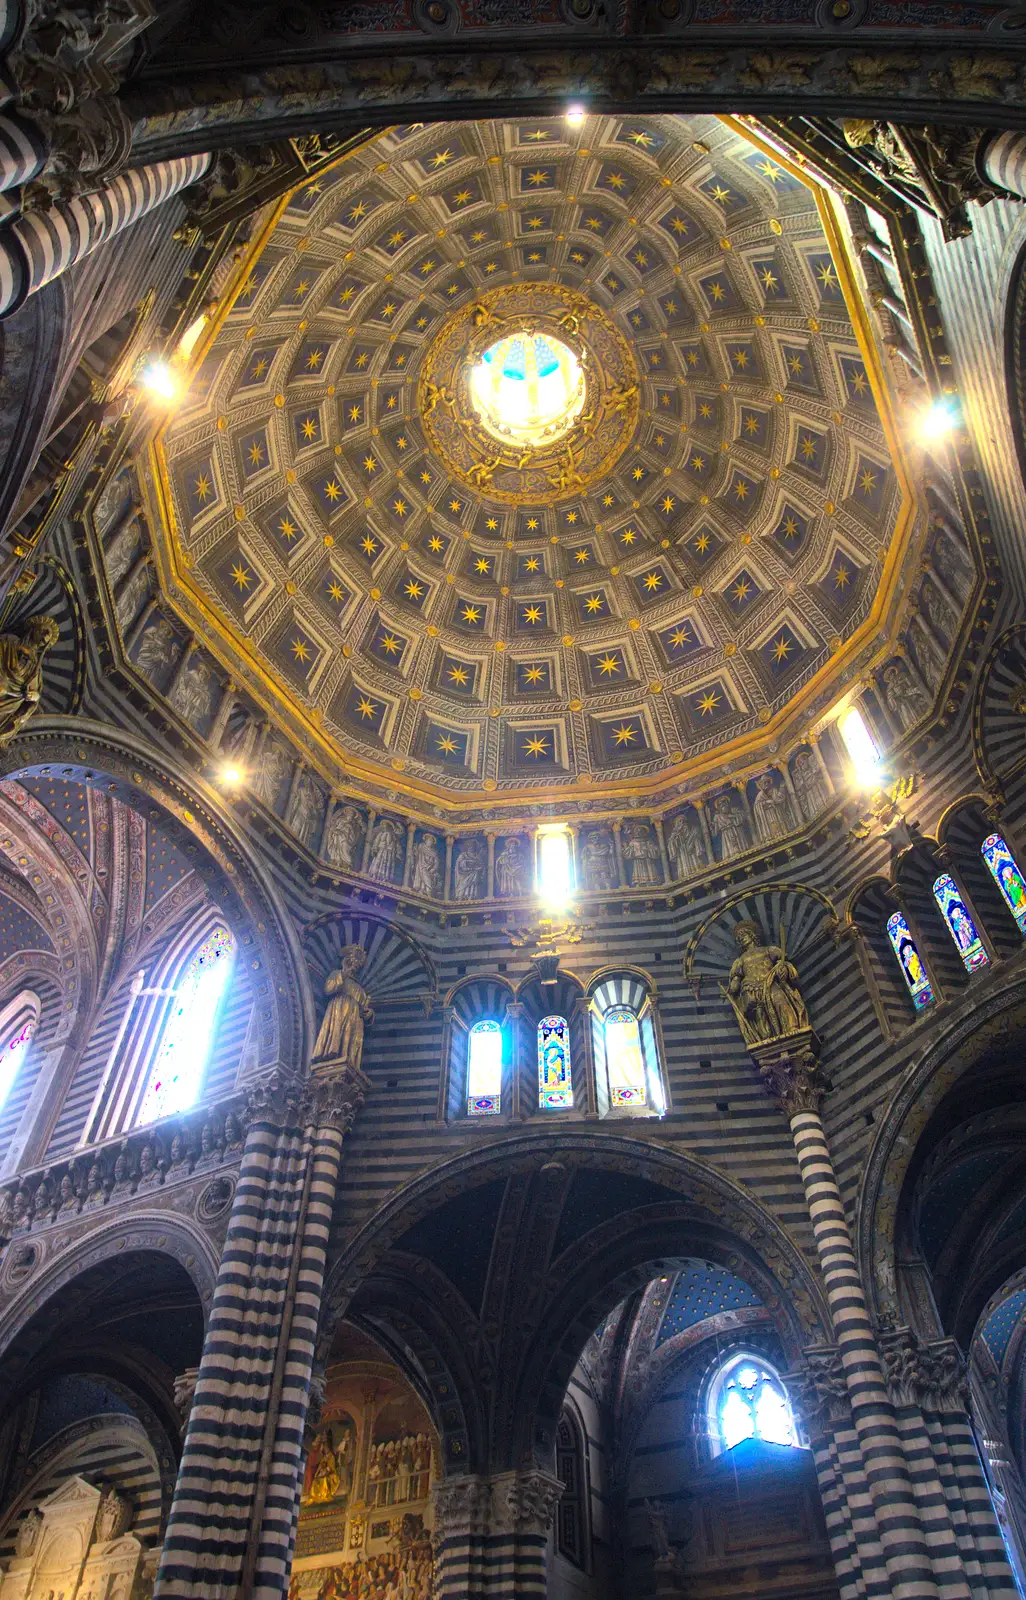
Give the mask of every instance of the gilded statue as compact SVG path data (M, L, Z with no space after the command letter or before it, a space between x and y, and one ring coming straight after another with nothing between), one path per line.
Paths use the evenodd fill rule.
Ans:
M497 469L503 464L501 455L490 460L475 462L466 473L467 481L479 489L487 487L491 482Z
M798 975L794 966L788 961L782 928L779 944L765 945L758 924L750 920L742 920L734 927L734 938L741 952L732 964L727 986L720 989L731 1002L746 1045L762 1044L786 1037L809 1027L808 1013L798 985Z
M431 415L440 403L451 408L456 406L456 399L445 385L439 386L426 378L423 385L424 402L422 410L424 416Z
M46 615L35 615L27 620L20 636L13 633L0 633L0 746L7 745L38 707L43 687L42 662L45 652L56 643L59 637L59 628L54 618Z
M328 1004L314 1047L312 1064L329 1063L359 1071L361 1065L365 1024L373 1022L373 1012L368 993L353 975L365 965L366 953L361 946L349 946L343 952L339 968L328 975L323 988Z

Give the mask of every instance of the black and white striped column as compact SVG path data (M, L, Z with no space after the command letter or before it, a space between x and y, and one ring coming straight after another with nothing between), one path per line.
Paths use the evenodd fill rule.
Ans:
M977 156L977 167L981 177L996 188L1019 198L1026 198L1026 132L1019 130L1006 130L994 134L985 140Z
M809 1086L789 1105L785 1102L828 1299L834 1333L851 1404L852 1413L892 1596L929 1600L939 1594L937 1584L865 1299L817 1100L819 1090Z
M212 157L205 153L129 170L95 193L55 203L44 211L22 215L0 232L0 318L12 313L30 296L115 235L203 176Z
M342 1138L363 1099L365 1080L354 1075L325 1087L274 1080L252 1091L247 1137L155 1589L156 1600L238 1600L239 1595L279 1600L287 1589L302 1468L302 1445L332 1203L337 1181Z
M50 142L38 123L12 109L0 111L0 193L4 193L29 181L42 171L50 155Z
M501 1473L489 1478L473 1476L443 1480L434 1489L436 1563L433 1600L510 1600L510 1596L544 1599L547 1589L546 1560L549 1532L564 1485L560 1480L538 1468Z

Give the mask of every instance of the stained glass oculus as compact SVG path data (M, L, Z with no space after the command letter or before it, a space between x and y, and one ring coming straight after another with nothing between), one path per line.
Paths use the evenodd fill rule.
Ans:
M548 334L524 332L507 336L486 350L470 375L470 394L480 413L480 422L495 438L532 447L546 445L568 433L576 421L585 400L585 377L575 354L564 343Z
M900 966L916 1010L922 1010L934 1000L934 994L925 967L904 916L900 912L896 912L887 920L886 929L893 951Z
M953 940L957 947L967 970L971 972L987 964L989 959L969 911L966 907L954 879L948 874L942 874L933 883L933 894Z
M566 1018L556 1015L542 1017L538 1024L537 1041L539 1085L539 1105L541 1109L570 1109L574 1104L571 1061L569 1024Z
M236 948L233 936L225 926L217 926L187 963L177 986L163 1028L137 1121L142 1125L182 1111L193 1104L199 1091L215 1034L218 1013L231 974Z
M998 834L992 834L985 839L981 847L983 858L1022 934L1026 937L1026 883L1021 872L1004 839Z

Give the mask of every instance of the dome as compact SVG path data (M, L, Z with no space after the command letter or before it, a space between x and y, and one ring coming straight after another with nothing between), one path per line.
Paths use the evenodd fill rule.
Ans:
M167 598L286 726L331 783L378 786L449 812L490 795L488 805L637 794L654 804L800 736L888 646L897 628L901 552L921 530L877 352L833 200L738 126L715 118L589 116L573 128L562 118L398 127L374 137L291 194L253 247L237 292L202 355L186 402L153 440Z

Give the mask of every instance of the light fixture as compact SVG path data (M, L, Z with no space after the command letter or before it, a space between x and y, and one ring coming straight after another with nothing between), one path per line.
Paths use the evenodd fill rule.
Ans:
M861 712L857 707L850 707L840 719L839 730L852 765L854 778L858 787L864 789L874 789L879 787L882 781L880 752Z
M222 783L231 787L236 787L244 781L245 774L241 768L230 763L222 766L219 773L219 778Z
M960 419L958 406L953 397L937 397L918 417L916 432L922 444L936 443L945 438L958 426Z
M179 396L181 389L180 381L168 362L164 358L154 357L146 361L139 372L139 381L150 395L167 403L175 401Z
M537 834L537 869L536 886L538 897L550 911L561 911L567 909L573 888L570 833L565 823L540 827Z
M575 103L568 106L565 113L565 119L568 125L574 127L580 126L583 122L586 114L583 106Z

